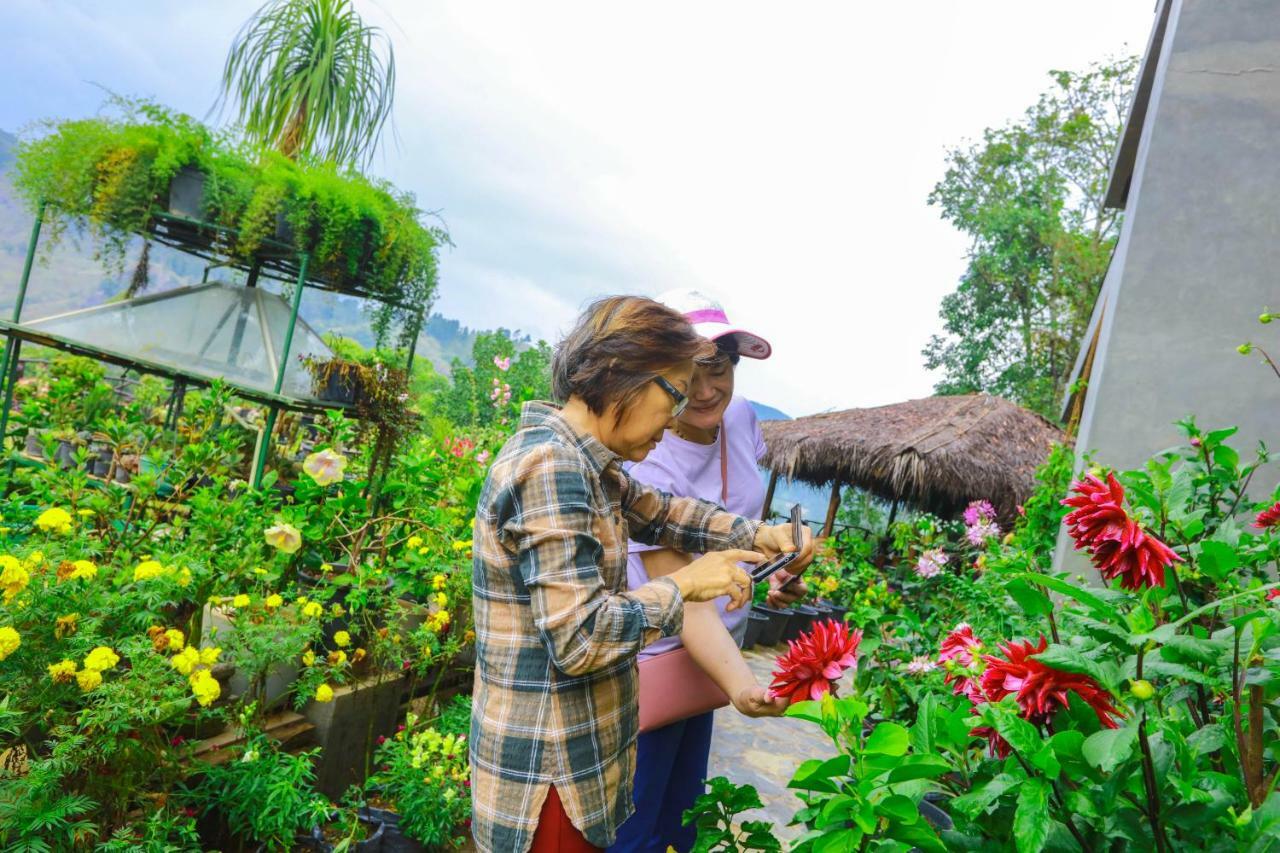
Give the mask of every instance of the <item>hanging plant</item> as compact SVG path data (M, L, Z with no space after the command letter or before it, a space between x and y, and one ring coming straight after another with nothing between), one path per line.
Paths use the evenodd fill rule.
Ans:
M416 334L416 318L433 300L437 283L437 250L450 239L442 228L422 224L424 215L411 194L399 192L391 184L336 165L295 162L274 151L253 147L227 133L215 133L188 117L149 103L115 98L111 103L120 115L44 124L42 131L18 143L14 183L31 209L47 200L51 239L43 245L48 253L72 222L87 222L99 256L110 271L122 274L130 239L153 231L157 214L167 208L171 181L187 166L203 175L202 219L227 229L217 238L218 249L244 262L280 256L284 244L309 258L309 275L340 291L396 301L373 308L369 320L380 344L398 324L402 344Z

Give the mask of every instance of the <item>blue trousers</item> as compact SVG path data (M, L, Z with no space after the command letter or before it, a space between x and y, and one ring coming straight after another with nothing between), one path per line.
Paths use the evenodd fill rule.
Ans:
M613 845L608 848L609 853L666 853L669 845L683 852L691 849L696 838L696 827L682 825L682 815L705 790L714 712L709 712L638 736L634 796L636 813L623 824Z

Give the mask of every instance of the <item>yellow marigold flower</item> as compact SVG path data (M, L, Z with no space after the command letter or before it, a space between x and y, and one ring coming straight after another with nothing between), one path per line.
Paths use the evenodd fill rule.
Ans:
M143 561L134 569L133 578L135 582L152 579L165 573L165 569L161 563L154 560L148 559Z
M464 637L464 642L471 642L476 639L476 635L475 631L469 629L465 632Z
M334 697L333 689L326 683L323 683L317 687L314 697L315 701L325 703L332 701Z
M448 579L446 575L442 574L437 574L433 576L432 581L433 589L437 590L442 590L447 585Z
M121 659L110 647L100 646L93 649L85 658L84 665L85 669L94 670L101 672L113 668Z
M314 665L316 658L314 651L307 649L302 656L302 661L305 666L309 667Z
M347 662L347 656L345 652L340 650L329 653L327 660L332 666L341 666Z
M449 600L448 596L442 592L434 594L433 599L439 607L443 608L448 606Z
M455 551L463 551L471 548L473 544L473 540L459 540L452 543L452 549Z
M26 568L15 558L9 555L0 555L0 587L3 591L5 603L9 602L29 584L30 576Z
M66 510L55 507L46 510L38 516L35 523L37 527L43 531L61 535L71 532L72 518Z
M187 646L170 660L171 666L180 673L184 675L190 675L200 662L200 652L192 646Z
M415 535L408 538L406 546L411 549L415 549L420 547L423 545L423 541L421 537Z
M308 596L303 595L299 595L295 602L299 605L305 605L309 600Z
M183 567L179 573L177 579L178 586L185 587L189 586L192 581L192 571L187 567Z
M181 630L177 629L169 629L164 632L165 637L168 642L168 648L177 651L183 649L185 645L185 638Z
M89 692L99 686L102 682L102 676L99 671L92 669L84 669L75 675L79 688L85 692Z
M73 562L73 568L71 572L67 579L74 580L82 579L87 580L93 580L96 576L98 569L96 565L90 561L81 559Z
M13 628L9 626L0 627L0 660L3 660L9 656L21 646L21 638L18 632Z
M303 615L310 617L320 617L323 613L323 607L317 602L306 602L303 611Z
M47 668L50 678L56 683L68 683L76 677L77 666L75 662L69 659L65 659L58 663L49 665Z
M207 707L215 701L221 694L221 689L218 682L207 669L200 669L192 673L189 677L189 682L192 692L201 707Z
M60 639L75 634L79 617L79 613L71 613L63 616L56 617L55 622L55 638Z
M359 663L365 659L367 655L367 651L363 648L356 648L351 656L351 660L353 664Z
M34 551L25 558L24 562L26 566L31 567L40 565L44 560L44 556L42 551Z
M273 593L268 596L265 601L266 607L270 609L275 609L281 607L283 604L283 599L281 595Z
M238 608L244 608L249 606L251 602L250 596L246 594L237 594L232 600L233 607Z
M418 555L426 555L430 550L426 547L422 547L418 549Z
M283 553L290 554L296 553L300 549L302 542L301 532L293 526L284 522L280 522L264 531L264 538L267 544L271 545Z
M340 630L335 633L333 639L335 644L341 648L348 647L351 641L350 634L344 630Z
M324 487L343 479L348 460L345 456L328 448L309 454L304 460L303 469L319 486Z
M217 662L221 651L220 647L203 647L199 653L199 661L202 665L211 666Z

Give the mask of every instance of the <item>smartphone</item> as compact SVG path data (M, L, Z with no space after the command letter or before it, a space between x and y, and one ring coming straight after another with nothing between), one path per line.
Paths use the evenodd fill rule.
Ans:
M751 574L753 582L758 583L765 580L794 561L799 555L799 550L781 554L769 561L755 567ZM799 503L792 506L790 514L791 520L793 541L798 549L803 543L803 530L802 509Z

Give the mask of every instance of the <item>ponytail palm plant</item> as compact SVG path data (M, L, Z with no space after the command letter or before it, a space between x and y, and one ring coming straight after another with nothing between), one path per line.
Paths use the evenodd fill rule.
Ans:
M390 42L379 28L366 25L349 0L270 0L245 24L232 44L223 73L220 105L234 102L238 121L251 141L275 148L291 159L308 156L349 166L368 163L391 112L395 87L394 53Z

